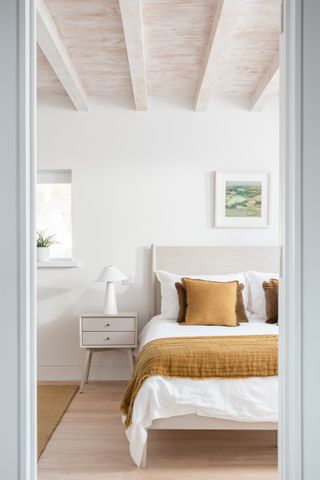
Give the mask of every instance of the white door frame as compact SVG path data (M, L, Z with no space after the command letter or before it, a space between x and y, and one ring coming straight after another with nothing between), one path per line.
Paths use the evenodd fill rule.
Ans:
M20 83L19 88L20 100L19 104L20 126L20 170L19 175L20 197L19 203L20 257L20 363L20 445L21 459L19 480L35 480L37 476L37 434L36 415L37 397L36 384L37 380L36 365L36 262L35 229L35 209L36 163L36 13L35 0L18 0L20 17L19 26L19 55Z
M22 466L19 480L37 480L37 339L36 260L36 246L35 237L36 219L35 209L37 166L37 138L36 134L37 100L36 80L37 74L36 8L36 0L19 0L20 16L20 51L24 53L20 55L20 71L24 73L25 85L20 85L21 102L20 107L20 120L21 124L20 133L20 158L25 157L25 169L21 168L19 182L21 195L20 202L20 232L24 232L20 237L21 279L21 303L25 308L25 315L21 315L21 333L20 344L21 358L20 363L21 379L20 386L23 397L19 399L21 404L20 413L21 419L27 419L21 428L20 445Z
M286 121L286 127L282 137L285 162L285 176L282 177L286 184L283 210L285 231L284 236L283 273L284 273L280 341L281 404L279 458L281 480L302 480L301 454L302 450L301 435L301 363L302 359L301 344L301 235L301 178L300 174L301 162L300 127L301 105L300 91L301 87L300 65L301 59L301 0L287 0L285 6L285 36L284 43L285 58L283 62L286 90L283 96L283 117ZM20 404L19 421L20 466L18 480L36 480L36 368L35 280L34 223L33 205L35 190L35 116L36 112L35 97L35 61L36 49L35 26L35 9L34 0L4 0L18 5L20 23L19 50L20 87L19 94L19 112L20 120L19 143L20 147L18 155L20 196L17 212L19 232L19 314L18 318L20 343L19 362L19 376ZM286 205L295 205L290 210L286 209Z
M302 293L301 288L301 179L301 38L301 0L285 0L284 6L283 25L284 31L281 40L281 82L280 91L281 141L280 150L281 164L280 171L282 190L282 233L283 254L282 259L282 277L280 309L280 360L279 364L280 380L279 452L279 479L284 480L302 480L302 442L301 438L302 410L301 385L302 385L301 310Z
M2 405L0 416L1 429L0 438L0 478L8 480L34 480L36 476L36 376L35 273L34 203L35 167L35 55L36 51L35 32L35 11L34 0L1 0L0 5L0 50L1 66L0 117L2 132L0 147L1 179L0 205L1 217L1 267L0 292L1 300L2 334L0 338L1 372L1 390L0 401Z

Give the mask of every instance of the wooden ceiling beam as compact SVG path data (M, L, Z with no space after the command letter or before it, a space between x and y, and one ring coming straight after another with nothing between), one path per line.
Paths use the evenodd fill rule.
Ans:
M83 86L77 71L67 50L44 0L37 0L37 40L38 44L68 95L77 110L84 111L88 111L88 96Z
M261 77L254 91L251 96L251 111L262 111L269 99L277 94L279 87L279 51L273 57L271 62Z
M146 67L143 28L142 3L141 0L119 0L119 2L126 45L130 72L136 110L147 110L147 90Z
M214 77L221 62L225 54L228 43L232 35L234 27L239 14L242 0L217 0L216 9L205 54L202 65L195 97L195 111L206 111L212 94Z

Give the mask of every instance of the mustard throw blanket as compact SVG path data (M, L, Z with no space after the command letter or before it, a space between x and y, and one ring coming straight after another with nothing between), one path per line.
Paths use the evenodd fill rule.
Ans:
M248 336L198 337L182 337L158 339L150 342L144 346L140 353L130 382L121 404L121 410L126 417L125 426L130 426L132 418L132 411L135 398L142 384L148 377L156 375L167 377L186 377L196 379L215 378L237 378L275 376L278 372L278 339L276 335L254 335Z

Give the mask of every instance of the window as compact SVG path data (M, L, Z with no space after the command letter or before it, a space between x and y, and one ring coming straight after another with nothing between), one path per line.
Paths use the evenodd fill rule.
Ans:
M45 231L46 233L55 235L56 243L50 247L50 254L51 258L60 259L72 259L72 233L71 210L71 183L72 177L71 170L38 170L37 195L37 230Z

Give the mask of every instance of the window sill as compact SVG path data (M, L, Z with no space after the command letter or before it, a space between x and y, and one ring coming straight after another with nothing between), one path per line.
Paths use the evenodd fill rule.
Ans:
M80 267L80 263L79 261L69 260L65 260L61 259L63 260L51 260L47 262L37 262L37 268L75 268Z

